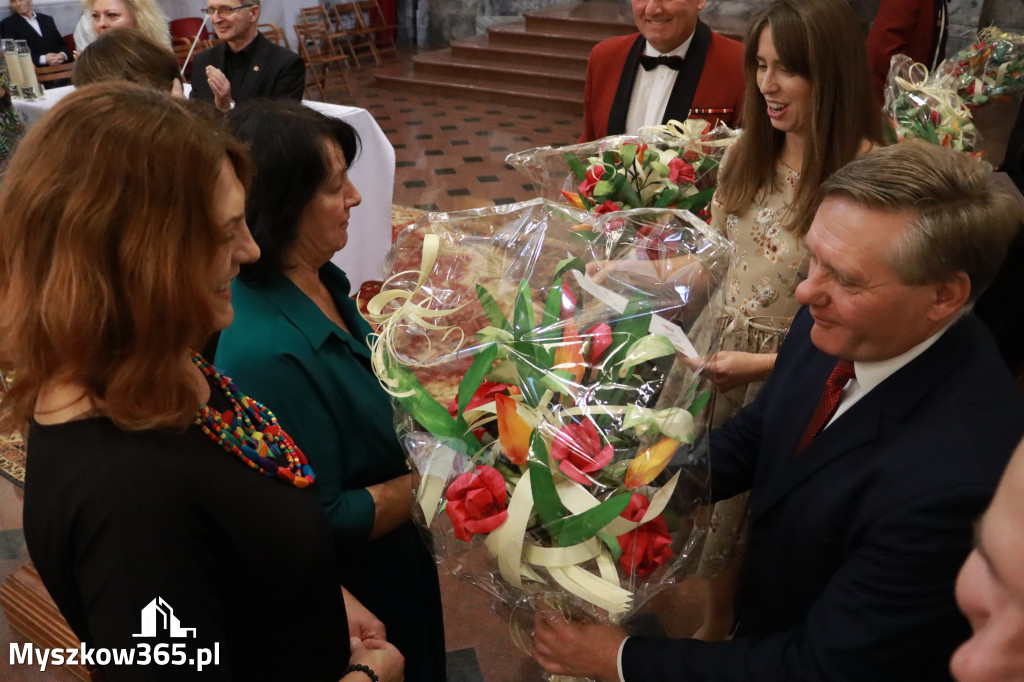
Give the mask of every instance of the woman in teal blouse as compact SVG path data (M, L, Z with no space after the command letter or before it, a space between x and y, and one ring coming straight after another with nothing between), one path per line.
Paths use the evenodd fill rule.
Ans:
M445 682L443 626L436 565L411 519L411 476L393 427L391 403L372 372L366 337L372 332L351 301L349 279L329 259L346 244L349 210L362 199L346 174L359 143L352 127L290 101L264 101L233 110L228 122L238 137L248 144L257 170L246 203L246 218L262 254L258 262L244 266L232 289L235 319L218 341L216 365L255 398L269 406L308 457L317 478L314 486L335 530L340 582L385 624L387 638L406 656L406 681Z

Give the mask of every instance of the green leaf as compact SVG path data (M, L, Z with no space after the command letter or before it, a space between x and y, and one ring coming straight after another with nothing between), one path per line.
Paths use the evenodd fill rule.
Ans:
M600 529L622 514L628 505L632 496L629 492L611 497L595 507L579 514L560 519L552 523L545 523L546 530L556 537L559 545L565 547L583 542L595 536Z
M532 294L526 279L520 281L518 290L518 294L515 300L513 308L513 334L515 339L520 340L525 335L534 329L536 324L532 303Z
M614 191L613 186L609 181L601 180L596 183L593 190L594 197L610 197Z
M627 144L622 146L620 151L622 162L622 167L625 169L629 169L633 164L637 154L638 146L633 144Z
M708 403L712 394L711 390L705 390L696 396L688 409L689 412L695 417L701 412Z
M540 381L541 385L555 393L562 394L568 393L568 389L576 384L576 379L574 375L566 370L559 369L543 375Z
M461 416L493 364L498 352L497 344L491 344L479 352L476 356L473 363L460 382L458 390L458 415Z
M556 278L551 289L548 294L543 312L541 325L545 328L557 323L561 319L562 297L562 282L560 278Z
M617 537L598 532L596 535L601 541L608 548L613 560L618 562L623 552L622 548L618 541Z
M582 260L578 257L571 257L562 260L557 265L555 271L555 277L561 277L566 271L575 270L585 274L585 266ZM588 233L594 235L596 233L590 232Z
M630 347L618 371L619 378L624 379L632 368L645 362L670 355L675 354L675 348L669 339L661 334L648 334L637 339Z
M649 165L654 170L663 177L668 177L670 171L669 167L659 161L651 161Z
M495 300L487 290L482 286L477 283L476 288L477 296L485 313L492 325L501 329L510 330L511 328L506 318Z
M619 158L619 154L613 150L605 150L602 155L602 159L603 163L614 166L618 162Z
M455 419L448 413L447 408L439 403L430 395L411 371L404 366L393 364L388 368L391 378L397 379L399 383L397 388L401 392L412 391L412 394L397 399L410 415L429 432L439 437L455 441L452 446L466 454L475 453L483 447L480 441L468 430L468 426L462 417Z
M678 187L667 189L659 196L654 205L656 208L664 208L673 204L673 203L680 193Z
M676 205L679 210L694 210L694 208L702 208L710 202L715 188L708 188L690 196L680 200Z
M642 206L641 200L635 188L632 183L625 183L622 190L628 204L634 208L638 208Z
M551 470L546 446L540 435L535 430L531 436L530 453L528 464L530 472L530 480L535 508L541 521L545 526L556 523L564 518L568 512L562 504L555 487Z
M579 182L584 182L586 175L586 169L577 157L570 153L566 152L563 156L567 162L571 171Z

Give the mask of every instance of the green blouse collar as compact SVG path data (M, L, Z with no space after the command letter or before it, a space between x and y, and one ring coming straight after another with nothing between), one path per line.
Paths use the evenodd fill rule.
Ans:
M280 311L308 340L313 348L318 349L333 335L347 344L356 352L369 358L370 354L365 338L373 331L358 312L356 305L349 297L351 285L345 273L333 263L329 262L320 268L319 275L333 298L343 319L352 333L347 333L333 322L283 273L277 274L258 287Z

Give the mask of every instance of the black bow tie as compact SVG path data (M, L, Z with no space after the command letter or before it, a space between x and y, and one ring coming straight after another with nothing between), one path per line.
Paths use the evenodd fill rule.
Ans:
M639 55L640 63L645 71L649 71L659 66L665 66L678 71L682 66L684 61L683 57L677 56L668 56L660 55L656 57L645 55Z

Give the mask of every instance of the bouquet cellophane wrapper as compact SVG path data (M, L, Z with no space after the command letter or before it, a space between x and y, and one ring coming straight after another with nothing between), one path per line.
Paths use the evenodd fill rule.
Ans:
M730 243L694 216L682 211L639 209L597 217L544 199L459 213L430 213L399 234L388 260L390 275L369 313L381 332L374 344L374 370L395 399L396 429L416 476L414 515L432 537L437 560L513 608L536 605L538 599L601 621L620 622L656 592L694 571L704 533L693 517L708 500L708 453L702 437L710 392L699 368L718 345L714 330L693 329L703 310L721 305L719 291L729 261ZM644 261L648 267L615 268L609 264L616 259Z

